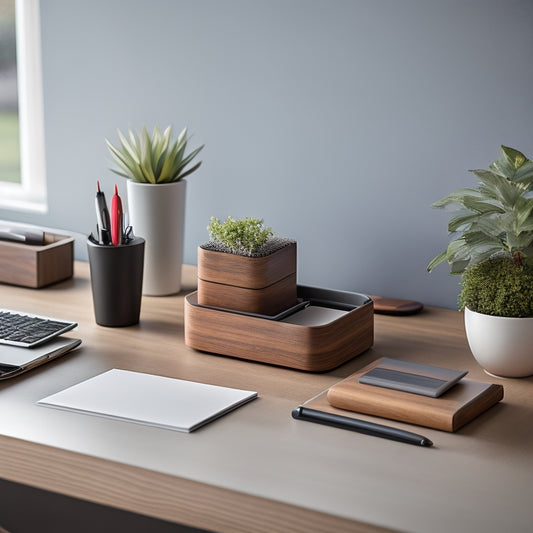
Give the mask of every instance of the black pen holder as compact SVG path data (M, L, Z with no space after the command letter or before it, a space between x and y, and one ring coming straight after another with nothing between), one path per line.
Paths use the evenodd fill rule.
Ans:
M129 243L116 246L97 244L90 236L87 241L94 309L97 324L104 326L115 327L129 326L137 324L139 320L141 304L145 240L139 237L132 239Z

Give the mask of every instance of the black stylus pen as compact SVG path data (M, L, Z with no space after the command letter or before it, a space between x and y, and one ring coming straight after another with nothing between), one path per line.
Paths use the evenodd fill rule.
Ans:
M346 429L365 434L416 445L428 447L432 446L433 442L424 436L383 425L343 416L307 408L300 406L292 411L293 418L318 423L343 429Z

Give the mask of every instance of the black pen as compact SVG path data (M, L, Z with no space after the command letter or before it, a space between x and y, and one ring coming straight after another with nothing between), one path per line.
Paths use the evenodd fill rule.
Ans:
M97 222L100 228L101 236L102 238L100 244L109 244L109 233L111 229L110 218L109 212L107 206L104 193L100 189L99 181L97 179L97 191L95 201L96 210L97 218Z
M292 411L293 418L318 423L343 429L346 429L365 434L416 445L428 447L432 446L433 442L424 436L383 425L369 422L349 417L325 412L300 406Z

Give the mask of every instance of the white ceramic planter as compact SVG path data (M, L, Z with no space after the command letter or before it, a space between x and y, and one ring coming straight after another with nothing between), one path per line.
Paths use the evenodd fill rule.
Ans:
M129 222L133 227L134 234L145 239L145 255L143 285L143 294L158 296L174 294L181 290L181 273L183 253L183 243L186 185L186 180L181 180L173 183L157 184L138 183L128 180L127 185Z
M476 360L488 373L504 377L524 377L533 375L533 317L523 318L516 318L500 317L481 314L465 308L465 329L470 348Z

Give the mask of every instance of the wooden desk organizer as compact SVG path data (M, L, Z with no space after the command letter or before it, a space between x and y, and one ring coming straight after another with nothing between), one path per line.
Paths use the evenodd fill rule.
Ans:
M286 318L275 319L204 306L198 304L197 291L186 296L184 313L186 345L197 350L314 372L329 371L372 347L374 335L373 302L369 297L356 293L298 286L298 297L317 307L342 310L344 314L339 313L330 321L320 325L298 325L298 317L304 310L297 311Z
M218 307L265 315L275 315L296 303L297 299L296 260L296 242L292 242L269 255L258 257L248 257L198 247L198 303L203 306Z
M0 282L34 288L40 288L73 276L74 238L68 236L49 233L45 233L45 245L31 245L8 241L0 241Z

